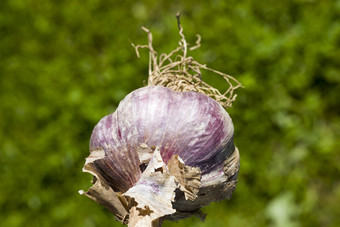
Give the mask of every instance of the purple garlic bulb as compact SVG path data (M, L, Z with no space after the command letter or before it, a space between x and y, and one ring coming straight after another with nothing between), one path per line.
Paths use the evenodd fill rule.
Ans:
M236 182L239 166L239 155L233 140L234 130L231 118L221 105L211 98L203 94L194 91L182 92L176 92L168 88L159 86L148 86L136 90L126 96L120 103L115 112L102 118L93 130L90 142L90 153L83 170L94 175L94 185L85 194L110 210L115 215L116 219L130 226L159 226L164 219L177 220L194 214L204 218L203 214L199 212L200 208L212 202L221 200L230 197L236 186Z

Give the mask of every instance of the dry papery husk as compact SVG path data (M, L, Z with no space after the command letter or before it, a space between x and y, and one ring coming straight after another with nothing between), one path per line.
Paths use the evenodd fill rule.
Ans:
M114 214L116 220L131 227L153 227L160 226L164 220L173 220L175 221L195 215L203 221L206 215L198 209L213 202L222 200L226 198L230 198L236 186L236 180L239 168L239 154L236 146L233 153L227 159L221 168L209 174L203 175L198 167L191 167L186 165L178 155L173 155L166 165L162 159L159 148L149 148L145 143L139 146L140 153L145 155L139 157L141 162L147 164L147 166L137 183L125 193L114 191L96 168L94 164L97 160L104 158L105 154L103 150L93 150L87 159L82 171L90 173L94 176L93 185L87 192L79 191L80 194L84 194L109 210Z
M187 166L178 155L174 155L166 164L163 161L158 147L149 147L145 144L141 144L137 150L140 162L146 167L137 183L126 192L114 191L95 166L96 161L105 157L105 153L103 149L92 150L83 168L83 172L87 172L93 175L93 185L86 193L80 189L79 193L85 195L105 207L113 213L116 220L131 227L139 227L160 226L164 220L177 220L186 218L195 215L203 221L206 215L200 211L202 207L212 202L219 201L231 197L236 185L239 168L239 153L236 147L234 151L226 160L223 166L211 173L202 175L198 167ZM200 37L199 35L195 45L190 48L183 34L183 30L179 21L179 15L177 15L180 39L178 48L167 54L158 55L152 45L152 34L147 28L141 27L148 35L148 45L133 45L139 58L139 48L147 48L149 52L149 71L148 86L162 86L167 87L177 92L194 91L202 93L214 99L226 108L231 106L236 97L234 90L242 86L237 80L226 74L209 68L195 61L193 57L187 56L187 52L200 47ZM202 69L212 72L224 78L228 85L228 89L223 93L203 81L200 73Z

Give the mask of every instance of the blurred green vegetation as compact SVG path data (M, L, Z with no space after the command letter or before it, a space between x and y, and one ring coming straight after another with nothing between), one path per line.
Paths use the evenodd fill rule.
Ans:
M176 223L166 221L163 226L340 226L340 52L340 1L317 0L269 1L232 0L194 1L141 1L65 0L53 1L31 0L2 0L0 4L0 205L0 226L123 226L115 221L110 213L86 197L78 195L78 189L89 189L91 176L80 171L88 154L88 143L92 128L103 116L113 112L122 98L130 92L142 86L147 77L148 58L145 50L138 60L130 42L143 44L147 41L145 33L139 28L143 25L150 28L154 35L154 45L157 50L167 52L177 45L179 39L175 13L181 11L184 31L189 42L193 43L198 32L202 37L202 47L192 53L197 60L211 67L235 76L246 88L238 90L238 99L229 110L235 125L235 141L241 153L241 166L237 188L231 200L212 204L203 210L209 215L203 224L196 217ZM214 76L204 75L204 79L223 90L223 86Z

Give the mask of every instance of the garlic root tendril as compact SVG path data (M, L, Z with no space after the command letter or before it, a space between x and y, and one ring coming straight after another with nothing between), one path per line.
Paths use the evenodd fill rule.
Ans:
M222 72L210 68L205 65L198 62L191 56L187 56L189 51L197 50L201 45L201 36L197 35L196 44L188 49L189 46L183 33L183 28L180 22L180 15L178 12L176 15L180 38L179 46L168 54L162 53L158 58L158 54L154 49L152 44L153 38L151 31L143 26L142 30L146 32L148 36L148 45L139 45L131 44L135 49L137 57L140 57L139 48L145 48L149 50L149 69L148 86L163 86L179 92L188 91L194 91L202 93L214 99L218 102L225 108L231 107L233 101L235 101L237 96L234 92L237 88L242 87L241 83L233 77ZM201 71L202 69L221 76L227 83L228 89L223 93L202 80Z

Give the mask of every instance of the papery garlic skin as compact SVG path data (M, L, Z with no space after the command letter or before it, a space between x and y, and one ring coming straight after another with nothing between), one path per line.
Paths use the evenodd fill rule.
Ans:
M136 90L125 97L120 103L116 111L100 120L93 131L90 142L90 150L104 149L106 158L94 162L97 168L114 190L125 192L137 182L140 176L140 163L137 152L139 145L145 143L150 147L158 146L165 164L174 155L179 155L186 165L200 167L202 176L222 167L225 160L234 151L233 136L233 124L227 112L214 100L200 93L194 92L176 92L164 87L157 86L155 87L146 87Z

